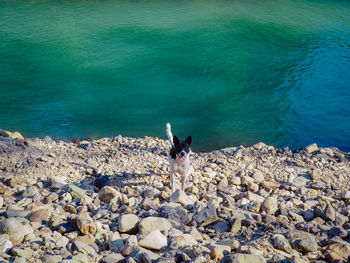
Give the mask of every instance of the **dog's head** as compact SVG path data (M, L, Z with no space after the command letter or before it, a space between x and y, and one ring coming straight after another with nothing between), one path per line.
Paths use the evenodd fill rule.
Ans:
M192 137L190 136L187 137L186 140L183 141L178 139L177 136L173 136L173 139L174 147L171 152L173 160L174 158L175 160L177 155L179 159L182 162L184 162L190 151L190 146L192 142Z

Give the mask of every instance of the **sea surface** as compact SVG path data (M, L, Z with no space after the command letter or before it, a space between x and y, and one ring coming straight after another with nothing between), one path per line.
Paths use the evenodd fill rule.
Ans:
M314 142L321 146L334 146L350 152L350 0L190 0L186 1L170 0L116 0L90 1L86 0L32 1L0 0L0 129L17 130L27 137L50 135L55 138L90 138L119 135L138 137L151 136L165 138L165 122L171 122L174 134L182 138L193 135L193 149L205 151L229 146L250 145L260 141L279 147L300 148Z

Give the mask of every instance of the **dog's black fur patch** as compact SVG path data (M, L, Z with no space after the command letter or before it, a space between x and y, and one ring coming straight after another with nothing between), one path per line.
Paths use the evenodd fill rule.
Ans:
M172 159L176 159L176 155L180 153L183 149L186 153L189 153L190 146L192 142L192 137L190 136L187 137L186 140L183 141L178 139L177 136L173 136L173 140L174 146L172 147L170 151L170 155Z

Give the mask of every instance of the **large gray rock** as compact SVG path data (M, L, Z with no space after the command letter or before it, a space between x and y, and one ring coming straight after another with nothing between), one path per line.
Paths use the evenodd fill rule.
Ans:
M288 233L288 238L290 241L293 247L294 248L298 251L303 252L313 252L318 250L318 245L313 235L307 232L298 230L293 230Z
M276 234L273 239L275 247L278 249L279 249L288 253L291 253L292 249L292 248L289 242L284 236L280 234Z
M9 239L12 243L14 245L20 244L23 240L25 235L30 233L33 232L33 231L30 226L24 219L22 221L19 217L18 219L13 217L1 221L0 224L0 233L3 234L8 234L9 238Z
M139 221L139 219L136 215L132 214L123 214L125 215L121 215L118 219L118 226L119 232L123 233L132 232L136 230L137 229L137 225Z
M172 227L170 223L167 219L159 217L147 217L143 219L142 219L138 226L140 234L141 234L144 236L153 231L158 230L162 232L165 236L167 236L169 231L171 228Z

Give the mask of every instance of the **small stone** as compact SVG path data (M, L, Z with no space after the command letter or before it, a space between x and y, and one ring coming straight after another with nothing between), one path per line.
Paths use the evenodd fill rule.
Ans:
M4 239L2 240L0 240L0 252L3 253L8 253L11 249L13 246L12 242L10 240Z
M349 199L350 201L350 191L346 191L342 193L342 197L343 199L348 201Z
M248 185L248 187L247 187L249 191L253 192L257 192L259 189L259 185L255 183L249 182Z
M318 151L319 151L319 149L316 143L312 143L314 144L311 144L305 147L305 149L306 149L308 153L312 153Z
M221 260L224 256L225 255L230 253L231 252L231 248L228 246L216 244L211 244L210 246L209 244L210 254L211 258L214 259Z
M336 213L335 210L332 205L329 204L329 206L328 204L325 210L325 219L331 221L335 221L336 217Z
M179 203L185 206L188 205L193 205L194 202L193 201L185 192L179 189L177 189L169 198L169 202L178 203Z
M261 206L261 210L266 212L268 214L274 215L278 208L277 203L277 199L274 197L270 196L265 199Z
M213 259L221 260L224 256L224 254L216 248L213 248L210 253L210 257Z
M234 176L229 178L229 183L230 183L234 185L241 185L241 178L238 176Z
M37 187L35 186L31 186L33 185L29 186L28 186L24 192L22 193L22 197L32 197L39 193L39 191Z
M256 170L252 176L254 180L254 182L259 184L259 183L263 182L265 178L264 177L264 176L260 170Z
M155 230L146 235L143 239L138 242L138 245L142 247L157 250L159 250L167 246L167 239L159 230Z
M165 236L167 236L169 231L172 227L172 226L168 220L164 218L158 217L147 217L143 219L142 219L138 226L140 234L141 234L144 236L153 231L158 230L162 232Z
M99 192L98 196L100 201L107 203L111 202L112 199L115 198L120 201L122 200L122 194L115 189L109 186L104 186Z
M123 214L125 215L121 215L118 219L118 226L119 232L124 233L130 232L134 232L136 230L139 219L136 215L132 214Z
M56 244L57 247L66 247L68 245L69 241L69 239L67 237L63 236L61 237L57 240L55 244Z
M83 196L87 191L73 184L70 184L69 187L70 193L73 198L79 198Z
M118 252L124 245L124 243L119 234L116 232L111 235L108 240L108 245L109 249L115 252Z
M93 235L95 234L97 229L95 224L91 218L87 213L84 213L78 217L76 223L78 227L82 234L87 234L89 233Z
M233 235L239 232L241 228L241 218L237 217L238 218L235 218L230 231Z
M310 209L309 209L305 212L304 217L305 221L311 221L315 216L314 211Z
M310 175L312 180L315 181L320 180L322 173L323 172L319 169L314 169L312 170Z

